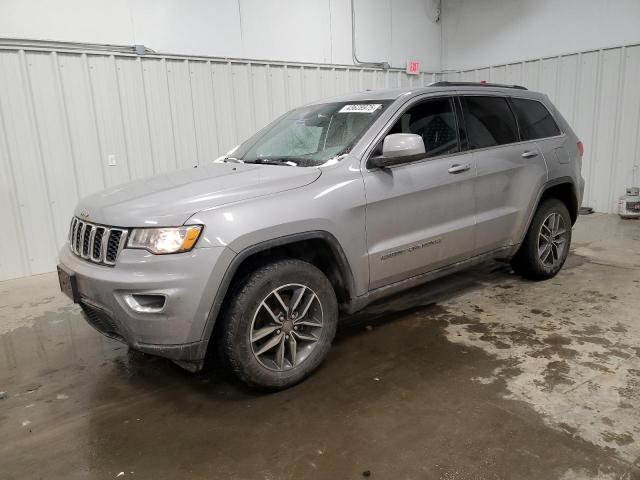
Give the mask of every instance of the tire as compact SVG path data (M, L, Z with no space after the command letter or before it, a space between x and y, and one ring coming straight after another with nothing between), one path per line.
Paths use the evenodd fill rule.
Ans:
M291 387L305 378L318 368L327 355L335 335L338 318L338 308L335 293L327 277L315 266L299 260L288 259L278 261L259 267L243 279L232 292L231 300L222 319L220 346L225 362L238 379L251 387L262 389L275 390Z
M540 204L533 218L523 242L518 251L511 261L511 265L515 272L530 280L544 280L552 278L560 271L567 257L571 241L571 219L566 205L558 199L547 199ZM554 238L552 242L546 242L547 238ZM557 230L553 231L557 224Z

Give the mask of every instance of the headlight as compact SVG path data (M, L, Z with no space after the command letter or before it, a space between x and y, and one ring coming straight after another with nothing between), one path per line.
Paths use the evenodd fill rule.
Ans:
M148 228L134 229L129 238L127 246L129 248L145 249L155 254L166 254L184 252L191 250L198 239L202 230L202 225L195 225L171 228Z

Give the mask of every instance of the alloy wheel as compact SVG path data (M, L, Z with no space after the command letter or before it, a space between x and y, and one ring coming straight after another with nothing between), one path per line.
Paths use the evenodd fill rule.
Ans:
M305 360L316 346L320 338L323 326L323 317L322 306L316 293L310 287L299 284L287 284L272 290L262 301L255 312L251 326L251 345L252 351L257 361L266 368L277 371L286 371L297 366Z
M567 231L564 219L559 213L550 213L541 224L538 239L538 253L540 261L545 267L554 268L562 261L566 244L566 237Z

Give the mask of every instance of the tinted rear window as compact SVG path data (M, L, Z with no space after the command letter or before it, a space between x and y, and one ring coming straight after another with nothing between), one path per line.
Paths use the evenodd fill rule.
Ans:
M506 99L502 97L479 96L475 97L463 97L463 104L464 116L469 144L469 149L483 148L517 142L516 121Z
M537 101L524 99L512 98L512 104L517 116L522 140L530 140L560 135L560 131L552 116L544 105Z

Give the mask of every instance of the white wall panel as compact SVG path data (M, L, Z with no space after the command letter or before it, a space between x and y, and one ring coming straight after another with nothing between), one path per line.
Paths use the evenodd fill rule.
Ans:
M169 89L165 63L165 59L142 59L141 64L147 115L150 143L153 159L154 173L160 173L176 169L178 165L176 154L175 139L173 128L173 119L170 100L168 95Z
M193 102L189 69L189 64L187 60L170 59L165 62L166 71L173 124L173 128L178 168L192 167L198 163L198 154L194 119Z
M6 227L20 231L23 248L16 252L7 252L8 255L22 254L25 275L50 271L55 267L56 247L56 239L49 194L41 148L41 144L31 86L28 77L28 70L24 51L12 51L0 54L0 108L3 119L4 134L6 141L6 155L2 160L8 164L1 170L10 171L12 175L12 190L17 206L15 214L19 223ZM9 207L3 204L2 209Z
M302 67L292 66L289 67L285 66L286 74L285 84L287 104L287 110L296 105L304 104L304 95L302 81Z
M0 108L0 220L1 224L7 226L0 250L0 270L6 278L20 277L30 274L30 269L26 262L27 254L25 250L24 237L22 222L13 172L11 167L3 116Z
M148 115L144 90L144 82L141 73L141 64L139 58L117 58L115 64L116 66L124 137L127 155L130 160L129 165L131 179L142 178L152 175L154 171L149 125L147 121Z
M91 95L87 100L92 102L95 114L96 129L98 133L101 161L103 165L108 165L108 160L110 155L114 156L115 166L106 166L104 170L105 180L105 186L111 186L125 182L132 177L129 169L127 151L124 136L123 116L121 110L121 100L115 67L116 63L114 56L97 56L89 55L87 58Z
M601 51L600 89L597 95L596 116L596 133L592 150L592 159L590 167L590 176L592 180L588 185L588 197L594 208L600 211L608 211L614 206L608 204L612 193L610 190L611 178L615 163L607 160L614 158L618 124L618 111L620 79L621 49Z
M68 232L64 224L68 222L67 212L74 207L78 192L73 160L71 152L69 137L65 122L60 120L65 118L64 107L58 86L56 56L43 53L30 53L25 56L28 76L27 82L30 87L34 111L38 113L35 118L41 153L41 157L56 243L63 243Z
M514 63L516 64L511 64L507 66L507 76L505 81L510 84L520 84L524 83L525 67L524 63Z
M224 153L238 143L236 125L233 93L230 70L230 65L227 63L215 63L211 64L216 114L216 119L217 133L219 148L219 153Z
M492 80L491 81L498 83L503 83L505 82L506 70L506 66L502 65L504 66L498 66L492 67L491 76Z
M289 109L317 99L362 90L406 85L421 86L436 80L437 75L425 74L409 77L401 70L377 70L341 65L303 64L162 55L138 56L119 53L61 50L43 47L24 48L9 45L0 47L0 221L7 229L0 251L0 280L50 271L56 267L58 249L64 242L73 209L80 198L109 186L159 173L206 163L216 158ZM110 156L115 156L115 166L108 165Z
M254 129L256 131L267 125L269 121L273 119L271 103L269 98L270 92L269 67L264 65L252 65L250 68L250 76L253 95Z
M582 173L586 183L583 205L593 207L596 211L613 213L617 211L617 198L624 193L627 187L640 183L640 91L637 86L640 75L640 44L621 47L576 53L515 63L447 73L446 79L471 81L484 80L497 83L518 84L547 94L578 135L585 145Z
M92 97L88 63L86 55L80 55L56 54L62 98L66 115L62 120L66 122L71 146L71 155L74 165L74 170L77 180L78 195L82 197L105 187L105 175L94 107Z
M609 190L611 195L609 201L614 202L620 191L629 184L630 180L635 180L635 187L640 181L640 90L637 83L640 78L640 46L633 46L623 49L622 53L624 65L621 92L619 98L620 102L618 106L619 117L614 157L620 161L613 163L612 181Z
M541 63L540 59L535 61L528 61L524 63L524 85L532 89L539 90L540 80L540 67Z
M557 81L555 99L555 105L572 125L575 123L575 112L577 95L576 94L577 90L576 86L577 82L579 55L575 54L563 57L558 60L558 66L559 70L556 77Z
M236 142L240 142L247 138L255 131L253 95L252 83L250 82L249 73L251 66L244 64L230 64L231 74L231 82L232 96L234 103L233 113L235 118Z

